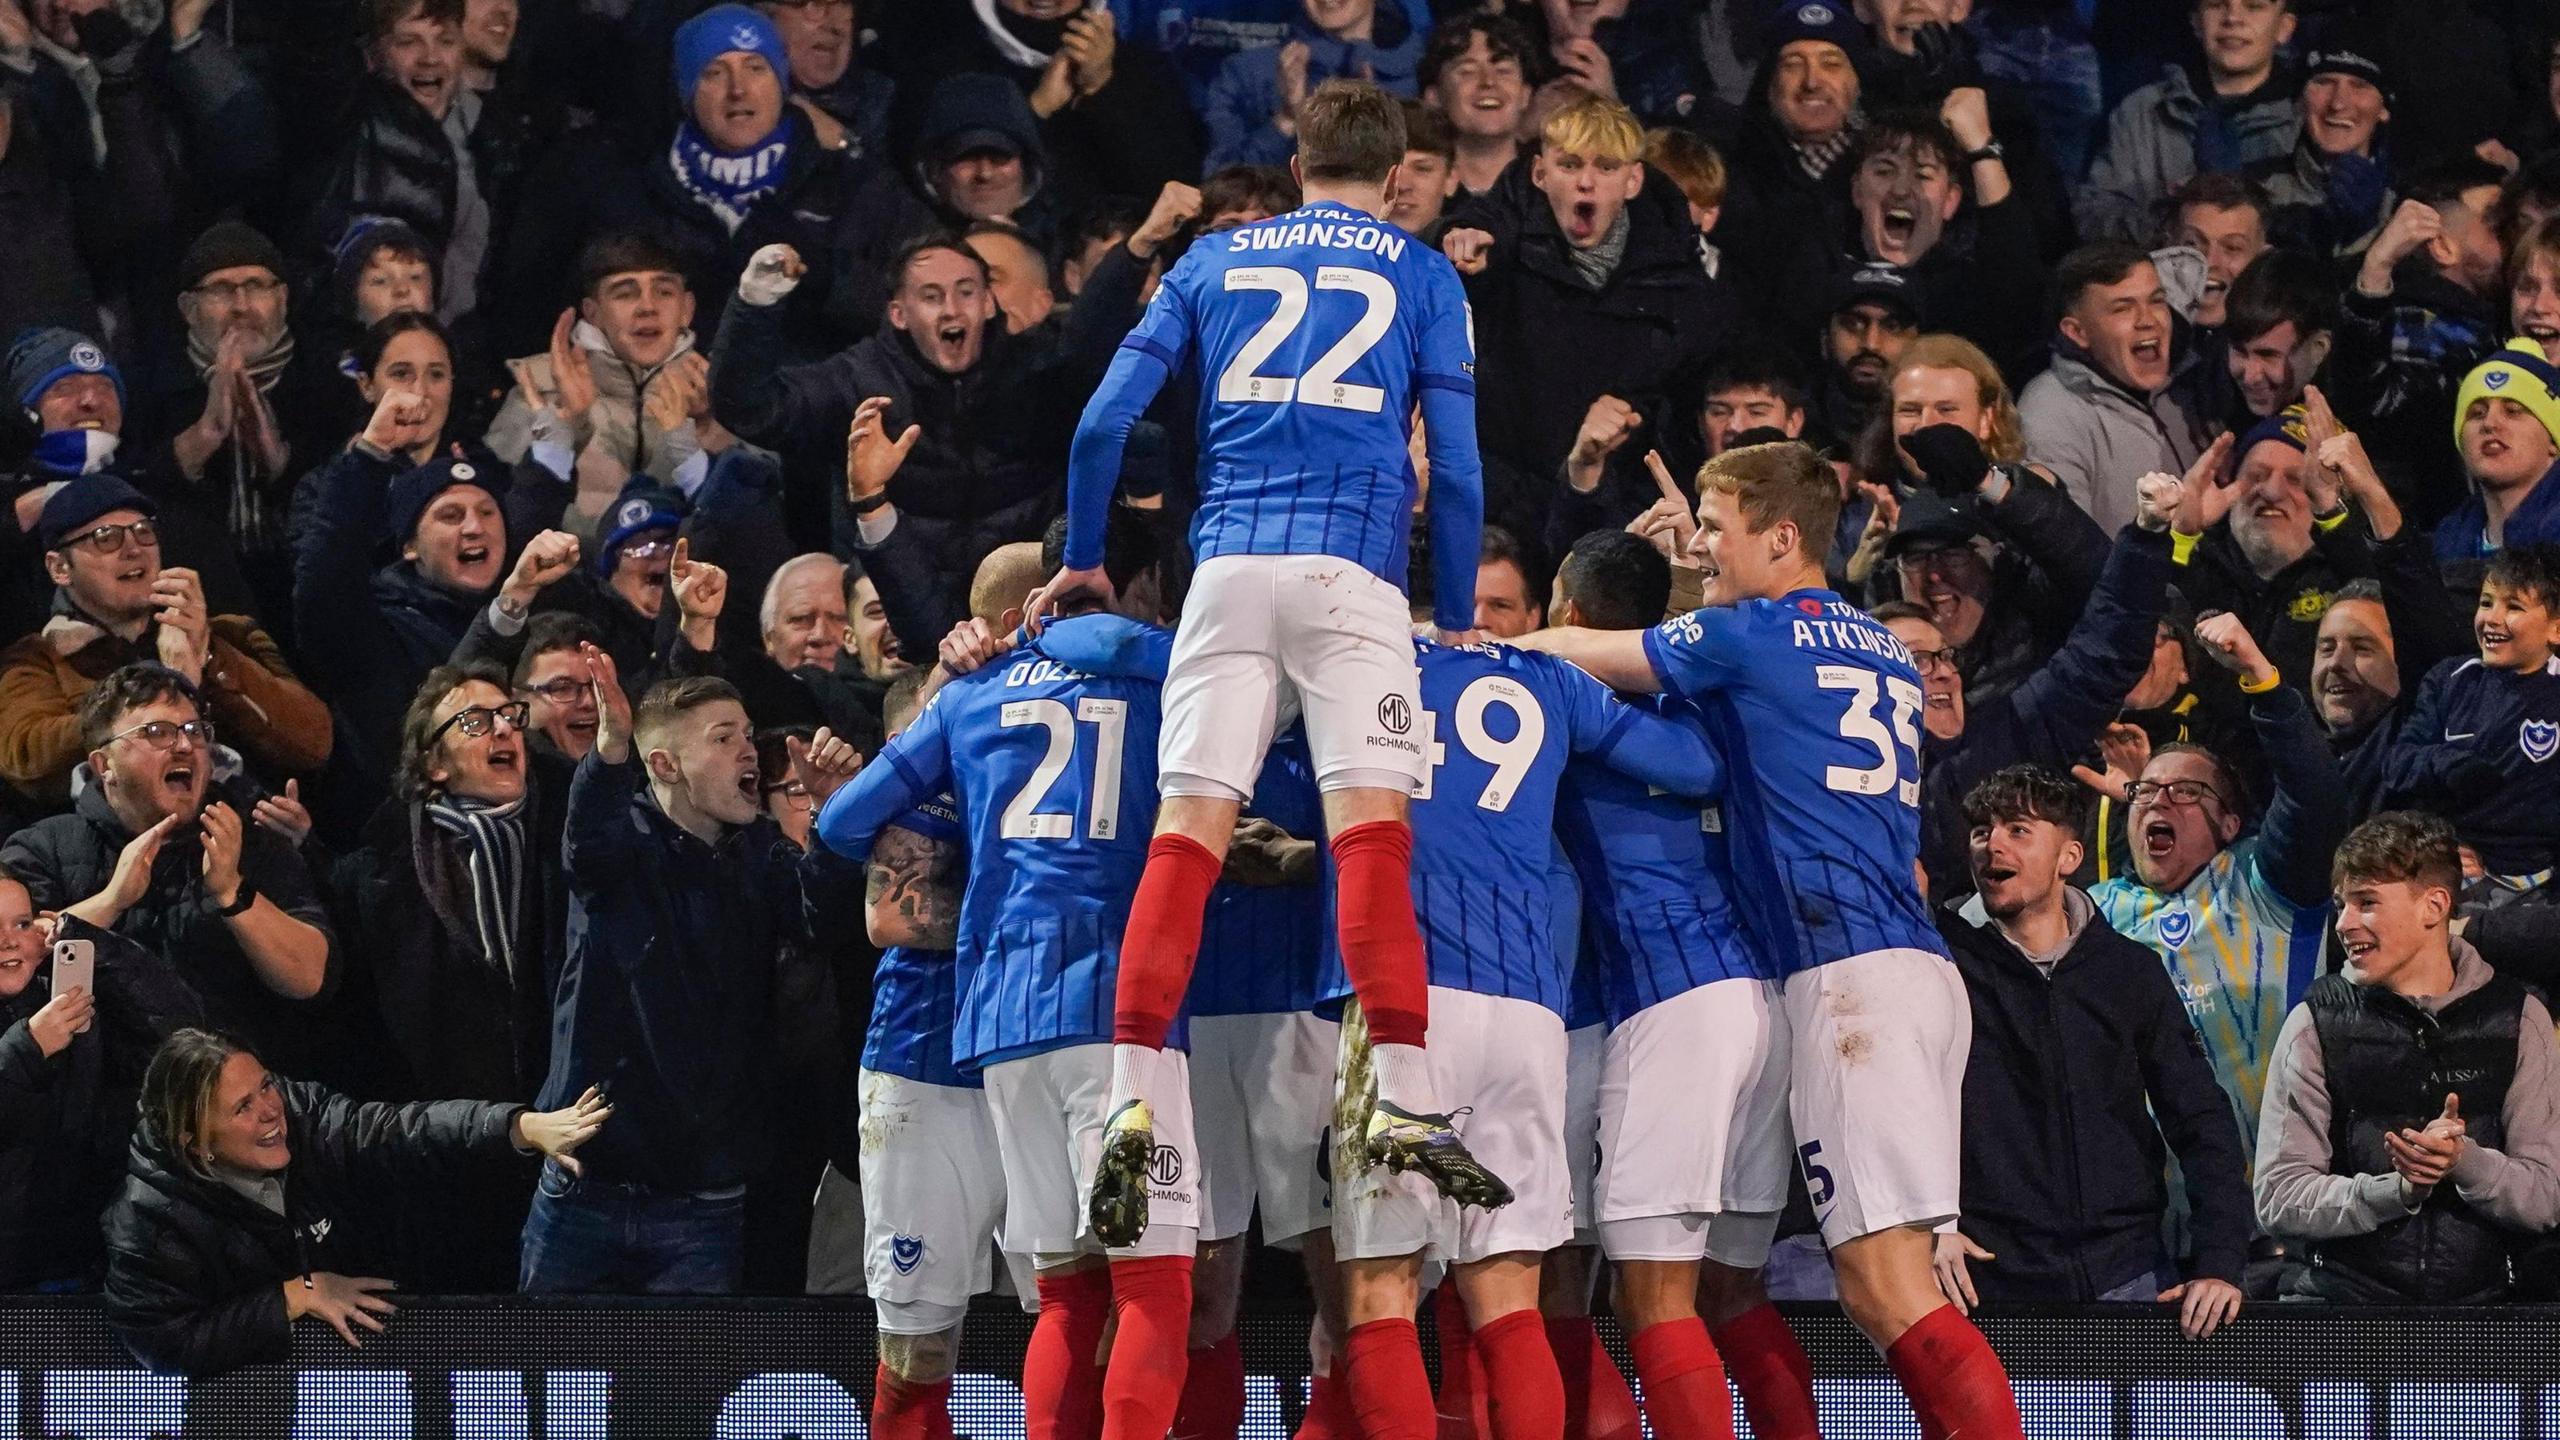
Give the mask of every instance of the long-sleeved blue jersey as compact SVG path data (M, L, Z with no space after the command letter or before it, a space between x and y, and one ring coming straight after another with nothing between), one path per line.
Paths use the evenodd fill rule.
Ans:
M1310 1011L1318 1003L1324 905L1320 885L1255 886L1224 879L1213 889L1206 912L1199 953L1187 999L1191 1015L1283 1014ZM1294 728L1274 741L1246 810L1298 838L1321 842L1324 835L1321 801L1301 731Z
M1920 678L1909 651L1887 628L1828 590L1809 589L1673 617L1645 635L1646 654L1665 693L1694 701L1729 769L1723 817L1749 933L1776 978L1862 953L1899 947L1940 954L1942 945L1917 889Z
M1581 755L1644 783L1691 794L1712 794L1721 782L1718 758L1697 729L1627 704L1590 676L1561 660L1492 643L1450 648L1417 641L1429 776L1413 803L1413 891L1431 985L1536 1002L1566 1017L1574 955L1559 948L1553 905L1559 887L1553 883L1556 796L1569 758ZM1330 995L1350 993L1327 926Z
M2496 668L2472 657L2443 660L2424 680L2387 762L2384 802L2442 809L2490 874L2520 878L2549 869L2560 856L2560 752L2560 657L2527 674Z
M1654 1005L1718 980L1763 977L1765 966L1732 899L1734 883L1718 802L1669 794L1583 758L1569 764L1558 804L1558 834L1582 881L1583 951L1600 978L1609 1023L1616 1024ZM1652 696L1635 703L1690 725L1700 723L1685 702Z
M879 831L947 787L958 801L972 862L961 915L953 1054L962 1067L976 1067L1081 1043L1107 1043L1112 1037L1118 951L1151 837L1160 710L1154 681L1087 674L1044 653L1045 636L940 690L913 724L829 800L817 819L817 835L831 850L857 858L867 855Z
M973 1089L981 1083L975 1072L961 1070L953 1056L952 1035L957 999L957 961L953 951L894 945L884 950L875 967L872 1007L860 1059L862 1069L924 1083ZM907 830L930 841L965 845L955 798L939 794L893 822L890 828Z
M1482 516L1481 466L1476 443L1473 352L1463 289L1446 257L1392 224L1339 204L1318 201L1280 217L1201 238L1170 271L1085 409L1070 461L1066 564L1079 569L1100 565L1106 516L1129 429L1172 374L1196 363L1200 378L1201 499L1193 524L1194 555L1327 555L1357 563L1392 583L1404 583L1416 478L1408 450L1410 417L1420 404L1430 465L1434 609L1443 629L1469 629Z

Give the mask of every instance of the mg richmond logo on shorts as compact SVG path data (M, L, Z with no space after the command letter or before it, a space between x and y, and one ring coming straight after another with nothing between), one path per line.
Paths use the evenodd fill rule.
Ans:
M1413 716L1410 702L1402 694L1389 694L1381 699L1377 708L1379 724L1394 735L1406 735L1411 728Z
M1170 1187L1179 1182L1184 1172L1183 1160L1179 1149L1171 1145L1160 1144L1153 1150L1148 1163L1148 1174L1151 1184Z

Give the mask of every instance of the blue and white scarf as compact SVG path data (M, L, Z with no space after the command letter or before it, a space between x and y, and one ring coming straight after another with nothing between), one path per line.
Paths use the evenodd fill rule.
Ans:
M527 846L524 796L500 806L461 796L439 795L424 801L426 820L460 844L470 888L471 918L482 958L512 976L516 966L516 921L525 877Z
M777 192L788 169L792 128L786 121L759 143L743 151L727 151L712 145L689 118L680 125L668 156L677 183L720 218L728 232L734 233L757 202Z

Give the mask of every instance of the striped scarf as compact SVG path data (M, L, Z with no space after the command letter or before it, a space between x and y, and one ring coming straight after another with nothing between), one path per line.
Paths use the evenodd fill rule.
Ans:
M285 546L283 504L272 505L263 485L284 477L260 475L249 466L245 452L237 445L226 446L232 461L227 525L243 550L253 555L274 554ZM282 332L271 348L246 362L245 369L268 412L270 425L276 422L270 395L292 359L296 345L290 330ZM200 380L211 385L218 358L215 349L190 332L187 342L188 357Z
M1824 178L1831 168L1853 148L1866 123L1863 112L1853 111L1846 122L1828 140L1791 144L1798 165L1809 178L1819 181Z
M494 806L460 796L438 796L423 803L426 817L440 831L460 841L470 882L472 919L483 959L504 968L511 977L515 971L516 926L525 867L526 839L523 815L525 796L505 805Z

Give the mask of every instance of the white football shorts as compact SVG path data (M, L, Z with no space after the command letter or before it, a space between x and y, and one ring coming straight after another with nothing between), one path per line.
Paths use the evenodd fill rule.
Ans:
M1403 591L1354 562L1327 556L1219 555L1202 564L1194 575L1174 642L1162 695L1159 769L1165 794L1227 794L1239 800L1250 797L1272 738L1290 714L1303 714L1319 787L1332 788L1354 773L1393 775L1417 788L1426 768L1418 720L1420 705L1408 604Z
M1112 1075L1113 1046L1088 1042L985 1066L983 1077L1006 1189L1003 1248L1030 1255L1046 1269L1083 1255L1105 1252L1087 1230L1087 1201L1098 1164ZM1130 1256L1194 1254L1200 1221L1200 1159L1194 1134L1186 1054L1164 1049L1158 1084L1148 1096L1157 1151L1150 1172L1149 1227L1136 1246L1107 1253Z
M1264 1244L1281 1245L1332 1223L1323 1151L1332 1118L1340 1025L1307 1012L1194 1017L1189 1023L1191 1091L1206 1175L1200 1239L1225 1240L1244 1234L1258 1205Z
M1607 1031L1606 1024L1593 1024L1567 1032L1567 1065L1565 1099L1565 1154L1576 1229L1571 1243L1580 1246L1596 1245L1595 1219L1595 1184L1600 1155L1599 1093Z
M932 1334L958 1324L972 1298L994 1284L993 1247L1004 1218L1007 1190L984 1091L925 1083L862 1069L858 1074L860 1188L864 1237L864 1286L879 1308L881 1327L894 1333Z
M1439 1096L1473 1156L1512 1187L1516 1199L1500 1209L1463 1208L1442 1197L1426 1178L1370 1166L1348 1176L1337 1172L1334 1235L1339 1258L1376 1260L1428 1251L1451 1263L1466 1263L1514 1251L1540 1253L1570 1242L1574 1229L1570 1178L1564 1150L1567 1043L1561 1016L1534 1002L1434 986L1429 989L1430 1043L1426 1052Z
M1692 1261L1710 1254L1709 1218L1731 1212L1774 1215L1786 1204L1788 1170L1794 1159L1787 1116L1788 1046L1779 990L1771 981L1737 977L1699 986L1630 1016L1608 1034L1599 1088L1600 1168L1594 1201L1603 1248L1612 1260Z
M1961 1163L1961 1093L1970 1047L1971 1005L1959 972L1944 957L1910 948L1863 953L1799 972L1784 981L1783 1015L1792 1049L1790 1111L1806 1182L1826 1244L1834 1246L1900 1225L1934 1226L1959 1214Z

